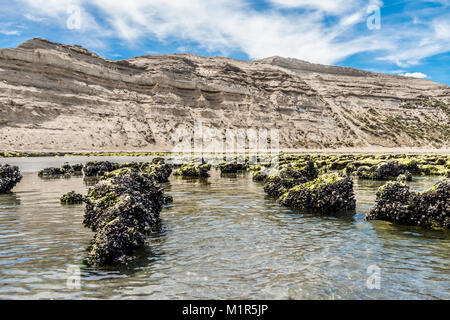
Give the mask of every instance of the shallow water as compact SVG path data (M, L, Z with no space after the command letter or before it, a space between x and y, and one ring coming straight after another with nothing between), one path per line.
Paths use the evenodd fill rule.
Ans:
M167 193L174 196L174 204L163 210L161 230L149 239L148 247L140 253L140 258L129 268L118 270L99 270L84 266L82 262L92 235L91 231L82 227L84 206L61 206L58 197L69 191L85 192L88 187L81 178L43 180L37 177L36 171L45 167L59 165L68 160L75 163L88 161L93 158L37 158L31 159L0 159L0 163L20 164L25 176L11 194L0 195L0 298L9 299L71 298L146 299L423 299L450 299L450 233L430 231L415 227L396 226L382 221L366 222L363 215L373 203L379 182L366 181L362 184L356 180L357 212L333 217L320 217L284 208L265 195L261 184L253 182L247 174L230 175L223 177L215 170L207 180L185 180L173 177L165 186ZM369 289L366 284L369 266L380 267L380 289ZM68 286L69 266L81 267L81 289ZM440 178L418 177L410 185L419 190L429 187ZM109 158L109 160L126 162L134 159Z

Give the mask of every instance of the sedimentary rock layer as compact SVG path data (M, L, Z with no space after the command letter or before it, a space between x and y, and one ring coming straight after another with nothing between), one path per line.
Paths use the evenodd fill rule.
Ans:
M208 58L187 54L155 55L117 61L105 59L81 47L58 44L42 39L32 39L14 49L0 49L0 150L32 151L37 150L80 151L132 151L171 151L177 142L177 133L185 129L192 133L195 121L201 121L205 128L234 129L278 129L281 149L362 148L379 147L448 148L450 87L426 80L372 73L354 69L311 64L300 60L275 57L254 61L241 61L225 58Z

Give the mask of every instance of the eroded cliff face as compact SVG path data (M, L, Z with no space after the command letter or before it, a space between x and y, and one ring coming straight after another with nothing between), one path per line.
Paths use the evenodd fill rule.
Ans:
M280 146L284 150L338 148L410 147L433 149L449 149L449 119L450 87L426 80L371 73L354 69L311 64L299 60L274 57L256 61L240 61L224 58L208 58L186 54L145 56L119 61L103 59L81 47L57 44L41 39L33 39L14 49L0 49L0 150L31 151L170 151L177 142L173 139L182 128L192 131L195 121L202 122L204 127L224 129L278 129Z

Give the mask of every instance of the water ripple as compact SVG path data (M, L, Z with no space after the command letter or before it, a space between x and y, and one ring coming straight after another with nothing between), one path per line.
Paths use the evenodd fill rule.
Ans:
M414 227L396 226L382 221L364 222L364 213L368 212L375 198L375 191L381 182L355 182L358 203L356 214L322 217L282 207L264 194L261 184L252 182L248 175L220 177L217 171L206 181L193 181L174 178L165 187L168 193L174 196L174 202L162 212L162 229L149 238L147 247L132 266L115 270L98 270L84 266L83 261L92 235L91 231L82 227L84 206L60 206L59 195L72 190L84 193L88 188L81 178L42 180L34 173L24 173L24 180L9 194L0 196L0 299L95 299L99 298L122 299L405 299L450 299L449 261L450 236L446 233L425 230ZM381 271L381 290L369 290L366 285L368 276L367 267L377 265ZM81 271L81 289L71 289L67 284L69 265L79 266ZM410 184L416 189L423 189L434 183L435 178L419 178ZM47 163L38 163L36 167L45 167Z

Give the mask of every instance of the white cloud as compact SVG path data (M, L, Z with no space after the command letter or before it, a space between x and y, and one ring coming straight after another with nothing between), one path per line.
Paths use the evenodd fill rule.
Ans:
M355 7L359 1L355 0L320 0L322 1L314 0L269 0L269 2L276 6L287 8L305 8L314 9L330 13L336 14L340 13L345 12L350 9Z
M21 34L22 32L18 30L14 30L0 29L0 34L6 35L9 36L16 36Z
M400 75L407 77L411 77L423 79L427 78L429 77L425 74L420 72L414 72L410 73L405 73Z
M450 40L450 22L448 19L450 19L450 15L444 19L437 19L433 22L433 26L435 34L437 38L446 40Z
M44 18L34 16L34 15L28 13L23 16L28 20L35 22L41 22L45 20Z
M51 17L55 22L63 26L67 18L67 6L78 5L82 7L83 18L82 31L88 37L98 40L107 37L118 37L133 45L147 39L195 43L200 47L210 51L218 51L225 55L235 51L243 51L251 58L262 58L275 55L297 58L318 63L333 64L353 54L370 51L377 52L377 59L393 62L402 67L406 67L420 63L423 58L450 50L449 27L449 16L443 16L427 24L413 24L407 25L382 23L382 30L368 31L366 25L367 14L366 9L369 5L384 5L378 0L265 0L271 5L270 9L259 11L252 7L250 2L233 0L193 0L189 1L169 0L133 0L121 1L99 0L23 0L27 7L39 17ZM411 12L423 20L419 13ZM95 15L89 10L95 8ZM101 14L101 20L96 16Z
M412 24L409 29L402 30L402 33L396 33L395 27L391 27L386 30L391 33L389 41L393 46L391 50L388 50L387 54L376 59L380 60L385 60L393 62L399 66L404 68L416 65L420 63L422 59L442 53L450 51L450 22L450 14L442 17L436 18L423 27Z

